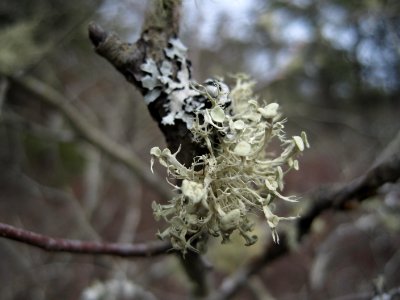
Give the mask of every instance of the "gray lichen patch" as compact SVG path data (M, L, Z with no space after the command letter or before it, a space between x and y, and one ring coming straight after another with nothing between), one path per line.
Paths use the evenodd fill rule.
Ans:
M164 105L165 111L165 115L160 122L164 125L174 125L177 118L187 123L187 128L191 128L193 124L194 112L200 110L204 105L204 99L201 101L195 97L200 97L201 93L192 87L190 69L187 58L187 49L178 38L173 38L169 40L169 47L164 50L165 56L165 60L159 65L153 60L149 58L140 67L145 74L141 79L142 87L146 90L144 98L147 105L154 101L160 96L163 91L167 96L167 100ZM178 66L178 70L174 70L174 66Z

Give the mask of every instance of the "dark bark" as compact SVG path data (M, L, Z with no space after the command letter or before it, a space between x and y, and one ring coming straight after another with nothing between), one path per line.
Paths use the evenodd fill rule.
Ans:
M142 84L141 80L146 74L139 68L149 59L153 59L159 68L164 60L168 60L172 63L172 67L174 71L172 75L175 80L177 77L177 73L181 66L179 61L174 59L168 59L164 50L171 46L169 44L170 39L178 36L179 32L179 14L181 5L181 1L173 0L168 0L156 5L156 11L151 12L147 15L142 33L139 39L134 43L129 43L121 41L117 35L109 33L104 30L99 26L94 24L89 24L89 36L98 54L106 59L131 83L145 96L148 91ZM168 147L172 152L176 152L180 148L177 158L182 164L189 166L192 164L194 157L205 153L204 147L194 142L191 133L184 122L178 119L176 120L174 125L165 125L161 123L162 119L168 112L165 107L168 95L166 91L162 90L157 99L152 102L148 105L149 112L158 125L165 137ZM207 269L200 255L196 253L189 252L181 261L188 276L195 284L194 293L197 296L205 296L208 291L206 273Z

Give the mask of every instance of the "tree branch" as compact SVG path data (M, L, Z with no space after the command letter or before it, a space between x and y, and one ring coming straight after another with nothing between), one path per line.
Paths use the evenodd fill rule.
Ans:
M287 240L286 234L280 234L280 243L278 244L272 243L267 246L262 255L258 257L246 265L241 268L236 272L232 275L224 279L218 290L211 298L213 300L220 300L231 299L241 288L245 286L250 277L256 274L260 271L267 265L282 256L289 252L289 246Z
M372 168L365 174L347 184L342 185L338 187L327 189L321 189L313 193L311 197L312 206L308 210L298 221L298 238L300 239L308 233L314 220L325 211L329 209L340 210L345 210L351 208L350 202L361 202L376 194L379 188L386 183L395 182L400 178L400 151L388 158Z
M349 205L352 201L361 202L376 194L381 186L387 183L399 181L400 177L400 149L394 152L394 154L372 168L364 175L350 182L339 187L322 189L316 192L312 193L311 198L312 205L306 213L298 219L297 226L299 240L309 233L311 228L312 222L325 211L330 209L335 210L345 210L353 207ZM262 255L254 260L249 264L240 269L234 274L224 280L219 289L217 294L214 295L213 299L229 299L245 285L249 277L257 273L270 263L287 254L291 251L286 235L283 232L280 236L280 244L269 244Z
M34 95L41 101L51 106L63 114L75 129L83 138L113 159L126 166L132 170L139 178L153 189L164 199L169 199L172 195L170 188L161 180L151 173L148 165L144 164L140 158L136 156L133 152L115 142L90 123L81 113L80 111L70 104L70 101L57 91L44 83L32 77L9 77L10 81L20 86Z
M143 65L152 60L159 70L166 61L171 66L172 74L169 75L171 79L185 85L185 90L194 91L189 81L182 82L182 78L179 77L181 71L188 73L191 80L191 64L189 60L168 56L165 49L171 49L171 39L177 38L179 31L179 13L181 4L181 0L166 0L156 5L156 9L147 15L141 36L135 43L123 42L116 34L108 32L98 25L93 23L89 24L89 37L97 53L108 61L133 85L145 96L159 89L159 95L148 103L148 108L151 115L158 124L165 137L169 149L174 153L181 147L181 151L177 155L178 160L185 165L191 165L194 157L204 154L204 146L193 142L192 135L185 122L178 118L174 120L173 124L166 124L161 121L169 112L168 104L172 101L168 98L171 93L169 84L163 86L151 87L147 86L144 80L150 74L143 70Z
M51 252L65 252L79 254L104 255L108 255L124 257L146 257L166 254L168 250L172 249L171 243L166 242L161 242L139 243L134 244L118 243L95 242L65 239L55 238L47 236L30 231L17 228L8 224L0 223L0 237L13 240Z
M177 106L181 107L181 113L186 114L185 105L194 105L193 99L187 96L196 94L190 83L191 75L191 65L185 54L185 48L177 38L179 31L179 13L181 6L181 0L164 0L162 1L152 1L156 4L154 10L149 12L145 19L141 37L134 43L123 42L116 34L110 33L93 23L89 25L89 37L97 53L106 59L131 83L141 92L147 102L149 111L163 133L169 149L174 152L181 148L176 158L183 164L190 166L194 158L205 153L205 146L194 142L192 135L184 119L177 118L172 114L172 121L165 122L166 116L170 114L172 109ZM199 254L190 252L181 262L188 276L195 285L193 294L199 297L205 296L208 291L206 276L207 267ZM161 76L161 71L168 68L168 76ZM178 84L180 88L172 89L170 82L173 86ZM161 84L160 77L169 82ZM169 98L174 91L175 98ZM179 89L183 93L177 96ZM174 101L174 106L169 104ZM167 51L177 51L172 53ZM183 100L188 100L186 104Z

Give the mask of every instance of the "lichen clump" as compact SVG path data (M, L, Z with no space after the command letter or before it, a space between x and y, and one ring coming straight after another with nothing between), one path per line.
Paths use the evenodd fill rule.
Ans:
M199 247L198 241L204 240L209 235L222 237L222 243L227 242L233 231L237 230L244 239L247 246L256 242L257 237L252 234L253 225L249 219L249 212L262 212L272 233L273 241L280 242L276 229L280 220L293 218L274 215L273 202L277 200L296 202L296 197L283 195L284 175L292 169L298 170L298 162L296 158L309 144L305 133L289 138L285 138L284 123L277 103L260 104L253 95L252 89L254 84L245 78L237 76L236 85L231 92L220 87L227 87L224 83L216 81L214 86L196 85L196 89L211 101L211 107L196 112L191 130L195 142L205 144L209 154L196 157L190 167L186 167L180 163L169 149L162 150L157 147L151 148L152 166L155 158L167 168L169 175L181 181L181 185L176 187L178 194L165 205L153 203L154 213L157 219L162 218L169 224L168 228L158 235L163 239L169 238L174 248L184 253L188 250L197 251ZM281 148L278 154L266 151L267 146L274 140L278 140ZM227 96L233 102L226 108Z

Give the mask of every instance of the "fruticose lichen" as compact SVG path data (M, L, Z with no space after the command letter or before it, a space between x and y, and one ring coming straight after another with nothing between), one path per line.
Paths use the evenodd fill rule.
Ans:
M162 150L157 147L151 148L152 166L155 158L167 168L168 174L181 182L181 186L174 186L179 193L165 205L153 203L154 216L158 219L163 218L168 223L168 228L158 234L161 239L170 239L174 248L185 253L188 249L198 252L200 242L210 235L217 237L221 235L223 243L228 241L233 231L237 230L244 239L247 246L256 242L257 238L252 232L253 225L249 219L249 213L259 211L263 214L272 233L273 240L278 243L277 227L280 220L292 219L296 217L281 217L274 214L273 202L279 200L297 202L296 196L283 196L284 175L292 169L298 170L299 166L296 156L309 146L305 132L289 138L285 138L284 127L285 120L281 116L278 103L259 103L253 93L254 83L240 75L236 79L236 86L230 91L222 81L216 80L190 86L194 92L208 99L209 108L195 109L184 117L192 134L194 142L207 146L208 153L195 158L191 166L184 166L168 148ZM272 140L278 140L282 150L277 153L265 151ZM174 117L183 117L175 110Z

